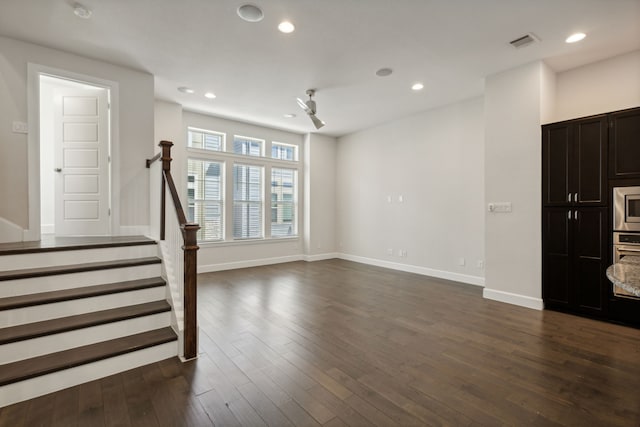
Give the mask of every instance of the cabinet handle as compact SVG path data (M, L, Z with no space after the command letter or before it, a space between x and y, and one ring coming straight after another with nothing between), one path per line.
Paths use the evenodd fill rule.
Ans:
M568 193L568 202L571 203L572 201L572 197L571 193Z
M578 220L578 212L576 209L574 212L574 220Z
M571 210L569 210L568 213L568 220L571 220Z
M574 202L578 202L578 193L576 193L578 192L574 193Z

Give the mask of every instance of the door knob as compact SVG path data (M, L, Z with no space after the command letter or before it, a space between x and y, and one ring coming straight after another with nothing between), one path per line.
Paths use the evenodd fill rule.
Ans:
M54 171L56 172L60 172L63 170L60 168L54 168Z

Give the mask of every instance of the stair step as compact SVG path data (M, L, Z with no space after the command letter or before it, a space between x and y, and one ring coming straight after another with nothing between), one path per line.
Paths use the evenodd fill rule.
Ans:
M104 324L119 321L170 311L171 307L166 300L153 302L106 310L85 314L20 325L8 328L0 329L0 345L41 337Z
M103 248L132 246L145 245L155 245L155 241L144 236L117 236L85 237L53 237L43 236L42 240L38 241L22 242L0 244L0 255L10 255L34 253L90 249Z
M165 281L159 277L106 284L102 285L81 287L55 291L36 293L4 298L0 299L0 311L40 305L78 299L131 291L156 287L165 286Z
M37 277L42 277L90 271L123 268L135 266L154 264L161 264L160 258L154 257L146 257L144 258L129 259L101 262L96 262L64 266L60 266L25 269L0 272L0 281L4 281Z
M0 371L0 386L14 383L43 375L129 353L177 340L177 336L171 327L164 328L85 346L24 360L3 365Z

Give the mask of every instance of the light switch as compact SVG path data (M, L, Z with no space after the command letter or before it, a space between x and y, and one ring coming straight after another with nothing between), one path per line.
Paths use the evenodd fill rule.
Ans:
M492 213L508 213L512 212L512 206L511 202L492 202L488 203L488 211Z

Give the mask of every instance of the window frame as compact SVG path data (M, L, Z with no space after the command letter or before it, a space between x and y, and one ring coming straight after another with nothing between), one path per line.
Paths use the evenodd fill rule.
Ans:
M225 135L225 151L217 151L197 148L186 146L184 185L183 191L186 197L188 190L188 170L187 166L189 159L216 162L221 163L224 175L222 192L223 196L222 203L223 238L219 240L198 240L199 246L217 246L255 244L301 239L300 233L303 228L302 220L303 218L301 198L304 185L302 181L303 177L302 147L302 143L284 142L266 137L246 136L228 129L227 132L206 129L198 126L186 126L186 132L193 130L215 134ZM233 171L236 164L262 167L262 238L234 238L233 233L234 218L233 213L234 200L233 185ZM272 236L271 185L272 168L295 170L293 215L296 228L291 236ZM226 140L226 135L261 142L261 156L238 154L233 152L234 146ZM296 160L287 160L271 158L272 144L284 145L293 147Z

